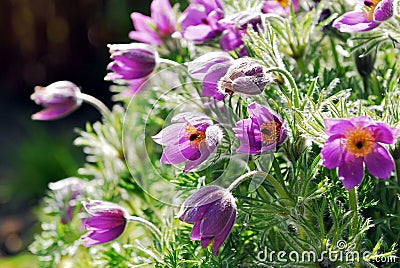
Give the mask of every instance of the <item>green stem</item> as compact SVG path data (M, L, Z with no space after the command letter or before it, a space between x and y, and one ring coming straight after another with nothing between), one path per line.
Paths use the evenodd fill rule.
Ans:
M396 159L394 162L395 166L395 174L397 181L397 183L400 187L400 159ZM400 194L396 192L396 188L393 190L395 191L394 200L393 199L394 205L394 212L397 208L397 215L400 215L400 201L398 197L397 198L397 194Z
M155 237L156 237L160 242L162 238L162 234L160 230L152 223L140 217L132 216L128 216L127 219L130 222L137 222L143 225L152 232Z
M301 58L303 57L298 57L300 58L296 58L296 62L300 71L302 75L304 75L308 72L307 67L303 59Z
M349 195L349 198L350 208L353 213L352 232L353 237L358 233L357 229L358 229L359 222L358 221L358 203L357 199L356 186L348 191Z
M299 91L295 81L293 77L288 71L278 67L274 67L276 68L270 68L265 71L268 72L277 72L285 76L289 83L292 90L292 97L295 108L300 108L299 95Z
M333 57L336 67L336 69L341 70L342 66L340 63L339 58L339 56L336 49L336 45L334 40L331 36L329 39L330 41L331 49Z
M82 93L81 92L78 96L78 98L87 103L91 105L97 109L105 118L109 117L110 113L111 113L110 111L105 104L96 98L90 95Z

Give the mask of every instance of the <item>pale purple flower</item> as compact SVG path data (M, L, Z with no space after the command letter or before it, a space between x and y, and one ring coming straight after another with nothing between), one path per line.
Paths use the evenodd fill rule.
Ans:
M170 4L168 0L153 0L151 7L151 17L146 16L140 13L135 12L131 14L131 18L135 27L135 31L131 31L129 34L129 37L134 40L145 43L157 45L161 45L163 43L163 39L168 37L176 31L175 20L175 15Z
M329 169L338 168L339 179L343 182L345 189L348 190L360 184L362 180L364 168L364 163L369 173L375 177L384 179L389 177L394 167L393 160L384 147L378 143L393 144L400 130L391 127L384 123L378 122L374 122L370 117L364 116L348 119L325 119L325 132L329 137L325 143L321 153L321 157L324 165Z
M345 13L333 22L333 27L337 28L340 32L363 32L371 30L375 28L383 21L387 20L393 16L394 2L393 0L368 0L364 1L360 0L356 0L358 4L358 10Z
M194 78L199 80L203 82L202 96L214 98L218 100L222 100L225 95L218 91L218 81L224 76L231 65L232 65L233 61L232 57L228 53L222 52L210 52L201 56L193 61L188 63L188 71L190 75Z
M263 13L274 13L282 16L287 15L290 13L290 5L292 2L294 12L298 12L299 5L298 0L291 0L293 1L287 0L265 0L262 9Z
M219 80L218 85L218 90L223 94L227 94L231 95L234 93L240 93L248 95L256 95L261 94L266 86L274 81L272 75L266 72L266 68L261 64L249 58L246 57L235 60L229 68L224 76Z
M281 117L273 111L265 107L253 102L247 108L250 118L242 120L236 123L236 127L234 129L236 136L242 143L236 151L240 153L253 154L258 154L272 151L285 140L286 136L285 127Z
M32 115L32 119L37 120L51 120L61 118L67 115L76 109L81 105L82 101L79 97L81 91L76 85L71 82L67 81L59 81L54 83L53 83L46 87L38 86L34 88L35 92L31 95L31 99L35 101L36 104L44 106L44 110L41 111Z
M118 80L120 79L129 80L142 78L147 76L155 70L156 64L156 52L150 45L138 43L132 43L130 44L110 44L108 45L110 52L111 56L110 56L113 61L108 64L107 69L113 72L106 75L105 80Z
M229 191L219 186L211 185L202 188L190 196L183 204L177 216L180 220L189 223L194 223L192 231L190 235L191 240L200 240L203 248L205 248L213 242L212 251L214 255L218 255L218 251L228 236L234 224L236 217L236 206L235 199Z
M181 32L176 32L173 36L177 38L181 38L192 41L202 42L213 38L221 34L222 30L221 26L219 22L224 16L223 8L219 0L191 0L189 6L184 10L182 14L178 20L178 23L181 27Z
M85 192L88 185L87 181L74 177L70 177L48 184L49 189L53 191L55 198L54 198L58 204L59 209L59 213L61 217L61 222L64 224L70 223L73 217L73 212L78 204L77 204L79 199Z
M82 219L82 223L84 227L88 232L80 238L85 241L84 247L88 247L93 245L105 243L113 240L120 236L123 232L125 228L127 222L127 218L128 214L123 208L116 204L99 200L91 200L88 202L83 202L83 206L88 214L88 218Z
M164 146L164 150L160 161L164 164L177 164L186 162L184 172L188 172L205 161L215 149L222 139L222 132L218 126L213 125L211 120L207 117L199 115L187 114L182 114L172 120L173 123L169 126L160 131L157 135L153 136L153 140L157 143Z

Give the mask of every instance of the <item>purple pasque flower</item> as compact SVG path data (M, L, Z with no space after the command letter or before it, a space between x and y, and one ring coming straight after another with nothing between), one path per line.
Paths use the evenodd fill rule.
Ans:
M272 75L266 72L266 68L261 64L249 58L245 57L246 58L240 58L234 61L227 71L225 75L219 80L218 85L218 90L223 94L227 94L231 95L234 93L240 93L248 95L256 95L261 94L266 86L274 81Z
M203 248L205 248L213 242L212 251L215 256L218 256L218 251L229 234L232 228L236 218L236 206L235 199L229 191L219 186L212 185L210 186L206 186L197 191L188 198L183 204L177 216L180 220L189 223L194 223L192 231L190 235L191 240L200 240Z
M138 43L133 43L129 44L109 44L108 47L110 51L111 56L110 56L113 61L108 64L107 69L113 72L106 75L105 80L118 80L120 79L129 80L142 78L147 76L155 70L156 64L156 60L157 54L155 50L150 45Z
M280 116L273 111L254 102L247 107L250 118L242 120L236 123L236 127L234 129L236 136L242 143L236 151L240 153L253 154L258 154L275 150L277 146L284 142L286 137L285 126Z
M140 13L135 12L131 14L131 18L136 31L129 32L129 37L134 40L145 43L157 45L161 45L164 38L171 36L176 30L175 15L170 4L168 0L154 0L151 4L151 17L146 16Z
M192 41L201 42L206 41L215 37L221 34L222 30L221 26L219 22L224 16L223 8L219 0L191 0L189 5L183 12L178 20L178 23L181 27L181 32L174 33L173 37L186 39Z
M343 182L345 189L348 190L360 184L363 176L364 167L364 163L369 173L378 178L388 178L393 170L394 166L393 160L384 147L378 143L393 144L400 130L391 127L384 123L378 122L374 122L368 115L349 119L325 119L325 132L329 137L325 143L321 152L321 156L324 166L329 169L338 168L339 179Z
M120 236L124 230L127 222L127 217L128 215L125 209L116 204L99 200L91 200L88 202L83 202L83 206L88 214L88 218L82 219L82 223L84 227L88 232L80 238L85 241L84 247L88 247L93 245L105 243L113 240Z
M74 84L68 81L59 81L53 83L46 87L38 86L34 88L35 92L31 95L31 99L35 101L36 104L44 106L44 110L43 110L32 115L32 120L51 120L61 118L67 115L76 109L81 105L82 101L79 96L81 93L80 89Z
M164 164L177 164L186 162L184 172L188 172L205 161L215 149L222 139L222 130L217 126L213 125L211 119L205 116L186 113L177 116L171 121L174 123L160 131L157 135L153 136L154 141L159 144L165 146L160 161Z
M88 182L78 178L74 177L70 177L48 184L49 189L53 191L55 198L54 198L58 204L59 212L61 216L61 222L64 224L70 223L73 217L73 212L78 204L77 203L80 198L86 191L87 185L88 187Z
M265 13L274 13L283 16L290 14L290 5L292 4L294 12L298 12L299 5L298 0L265 0L262 8L262 12Z
M218 100L222 100L225 95L218 91L218 81L224 76L231 65L232 65L233 61L232 57L228 53L222 52L210 52L203 55L191 62L187 64L189 73L192 77L201 81L203 85L202 94L203 97L209 97L214 98Z
M353 32L363 32L371 30L375 28L383 21L387 20L393 16L394 4L394 0L368 0L364 1L360 0L357 0L358 4L359 10L354 11L345 13L333 22L333 27L337 28L339 31L352 33Z

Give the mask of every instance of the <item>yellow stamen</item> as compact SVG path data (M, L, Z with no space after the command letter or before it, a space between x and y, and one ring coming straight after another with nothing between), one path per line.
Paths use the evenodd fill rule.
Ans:
M372 151L376 145L375 139L373 133L370 129L358 126L354 128L351 127L345 131L344 136L345 136L344 147L351 156L358 157L364 157L372 152Z
M282 6L282 8L286 8L289 4L289 1L287 0L277 0L275 1L279 3L278 4Z
M190 140L190 145L191 143L192 148L198 148L205 145L205 140L206 136L205 132L198 130L195 127L188 123L185 127L185 129L187 133L186 138Z
M383 0L366 0L364 1L364 5L362 9L362 10L365 16L368 20L373 21L374 19L374 12L376 7L378 3L382 1Z
M265 145L270 145L278 142L279 141L280 131L281 125L278 123L274 121L270 121L266 123L263 123L260 128L262 144Z

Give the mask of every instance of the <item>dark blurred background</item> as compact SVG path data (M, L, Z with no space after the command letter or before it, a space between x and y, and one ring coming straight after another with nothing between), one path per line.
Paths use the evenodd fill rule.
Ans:
M0 6L0 95L0 250L0 258L22 252L32 240L36 220L32 210L44 194L49 182L75 175L77 170L84 162L84 156L81 149L73 146L72 142L77 135L73 128L84 128L85 123L99 120L100 116L94 108L85 104L79 109L67 117L56 121L31 121L30 115L42 109L29 99L35 85L45 86L59 80L69 80L81 87L83 92L93 95L111 107L109 84L103 80L109 60L109 56L106 44L111 43L129 43L128 32L133 29L130 13L136 11L149 14L150 0L0 0Z

